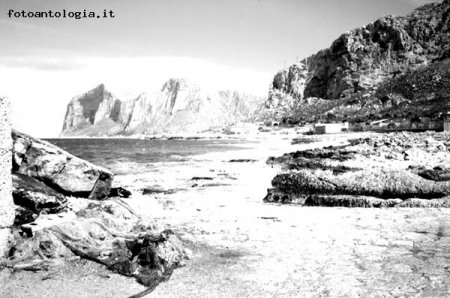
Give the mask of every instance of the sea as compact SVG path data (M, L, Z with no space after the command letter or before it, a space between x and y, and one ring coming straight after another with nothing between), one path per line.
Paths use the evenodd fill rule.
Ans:
M111 170L115 174L136 174L151 171L161 163L177 163L191 161L192 157L215 152L221 152L250 149L246 145L249 141L228 139L170 140L165 140L153 139L151 140L111 138L88 138L84 139L78 138L59 138L45 140L80 158Z

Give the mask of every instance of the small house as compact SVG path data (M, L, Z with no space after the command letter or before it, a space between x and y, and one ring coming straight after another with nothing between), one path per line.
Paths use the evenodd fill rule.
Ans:
M314 124L313 127L314 134L326 134L339 133L350 130L349 129L349 123L347 122L342 122L338 123L322 123Z

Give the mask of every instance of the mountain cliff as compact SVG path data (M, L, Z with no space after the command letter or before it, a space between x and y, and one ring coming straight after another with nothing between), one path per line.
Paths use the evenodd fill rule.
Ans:
M275 75L269 91L269 97L266 103L266 116L299 120L319 118L329 114L339 118L356 118L366 117L367 113L388 114L392 108L405 101L416 101L431 97L435 99L448 100L448 92L440 92L448 89L449 72L447 70L447 60L450 56L450 0L424 5L406 16L385 16L367 25L342 34L331 46L279 72ZM428 90L421 97L415 96L416 92L405 93L405 84L411 85L414 80L415 90ZM430 87L430 81L440 78L433 96ZM425 80L420 74L433 74ZM406 107L400 114L406 114L411 111Z
M141 94L137 97L130 100L123 100L119 99L106 89L104 85L100 85L84 94L74 97L68 105L61 136L107 136L164 133L193 132L206 130L213 126L222 126L231 122L251 120L264 103L264 98L244 94L234 91L223 91L215 93L206 93L198 86L181 79L170 79L162 87L160 91L154 94Z

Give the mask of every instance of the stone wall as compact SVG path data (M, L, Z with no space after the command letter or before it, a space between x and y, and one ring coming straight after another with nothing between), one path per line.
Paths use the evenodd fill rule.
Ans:
M11 232L10 228L13 224L15 213L11 190L11 176L12 156L11 151L12 141L11 134L10 103L6 98L0 98L0 259L3 258L8 251L11 240Z

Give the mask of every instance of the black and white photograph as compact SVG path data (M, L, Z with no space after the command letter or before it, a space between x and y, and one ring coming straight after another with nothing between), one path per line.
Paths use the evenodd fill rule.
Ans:
M140 297L283 298L419 298L450 297L450 0L12 0L0 0L0 298L136 298Z

